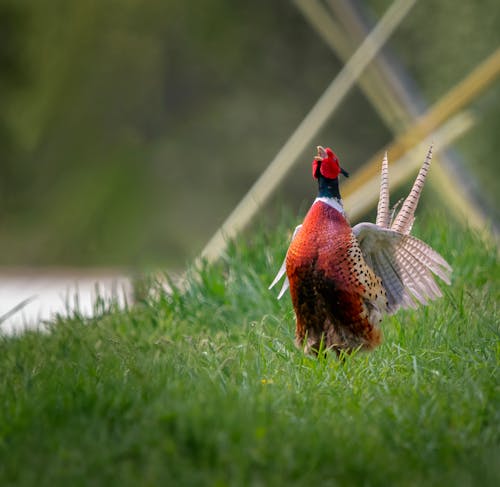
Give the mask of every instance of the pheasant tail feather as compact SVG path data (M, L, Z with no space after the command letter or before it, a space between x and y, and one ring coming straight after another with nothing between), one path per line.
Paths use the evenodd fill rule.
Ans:
M405 200L401 209L395 219L391 229L404 234L409 234L411 230L414 220L414 216L430 165L432 157L432 152L433 146L431 145L429 149L425 160L420 170L408 197Z
M388 161L387 150L383 158L381 174L380 195L377 209L377 213L376 224L383 228L388 228L390 223L389 200L388 170Z

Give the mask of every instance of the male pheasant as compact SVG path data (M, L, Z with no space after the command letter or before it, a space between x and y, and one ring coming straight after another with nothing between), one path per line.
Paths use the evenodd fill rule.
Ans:
M410 235L415 211L431 161L432 151L431 147L411 191L396 217L392 219L389 209L388 170L387 153L383 161L380 194L376 223L361 223L351 228L344 211L338 183L339 174L349 175L340 167L337 156L329 149L318 146L318 153L313 162L313 177L318 180L319 192L303 223L296 228L284 262L270 287L274 286L286 273L285 281L278 298L289 288L296 317L296 344L307 353L327 349L348 353L356 349L370 350L381 344L382 336L379 325L384 315L393 313L400 308L416 307L418 303L425 305L442 294L434 279L433 273L449 285L452 268L439 254L422 241Z

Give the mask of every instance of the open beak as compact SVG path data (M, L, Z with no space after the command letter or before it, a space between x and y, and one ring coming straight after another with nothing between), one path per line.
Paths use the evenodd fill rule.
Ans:
M314 159L321 160L327 157L328 155L325 150L324 147L320 146L317 146L317 155Z

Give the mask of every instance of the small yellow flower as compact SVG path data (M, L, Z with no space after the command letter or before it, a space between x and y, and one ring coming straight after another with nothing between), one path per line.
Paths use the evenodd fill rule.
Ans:
M272 384L273 382L273 380L271 379L262 378L261 380L261 384Z

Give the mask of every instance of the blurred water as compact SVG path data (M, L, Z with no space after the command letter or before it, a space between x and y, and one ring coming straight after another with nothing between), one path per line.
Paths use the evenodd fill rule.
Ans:
M66 317L76 310L84 316L92 316L96 308L96 299L102 300L106 303L113 301L122 308L127 303L132 303L133 292L131 281L127 276L114 271L90 270L65 270L55 269L43 271L23 270L17 271L12 270L4 271L0 270L0 333L11 334L21 332L26 329L44 329L44 322L52 319L58 314ZM19 305L20 309L16 310Z

